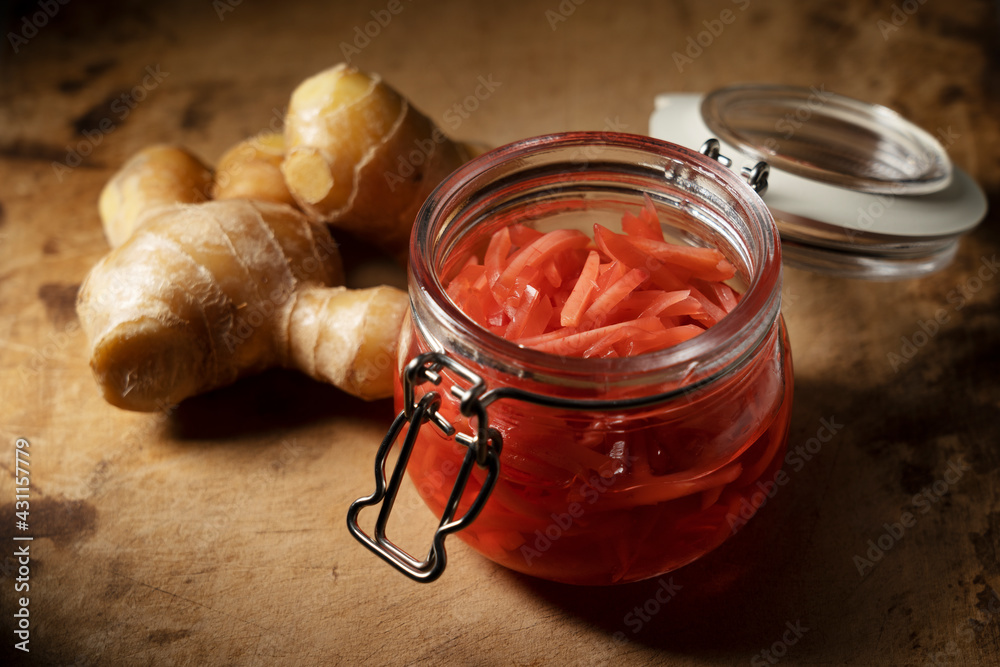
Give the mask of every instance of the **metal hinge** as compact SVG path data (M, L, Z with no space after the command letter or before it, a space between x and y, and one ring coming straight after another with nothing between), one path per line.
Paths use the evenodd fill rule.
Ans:
M499 457L502 446L502 438L499 432L489 427L486 410L480 399L486 388L483 379L444 353L429 352L418 356L407 365L403 375L404 407L395 419L377 451L375 465L375 492L352 503L347 516L348 529L355 538L395 568L418 582L432 582L443 573L446 564L445 537L468 526L480 513L499 476ZM442 432L468 448L427 554L423 560L419 560L394 544L386 535L386 526L419 431L426 421L432 423ZM439 411L442 400L438 392L430 391L415 402L415 388L425 382L440 385L446 368L470 385L467 389L453 384L448 391L459 400L460 412L464 417L475 417L476 435L455 434L455 428ZM472 504L460 519L454 518L474 466L485 469L488 475ZM362 508L382 504L374 527L374 537L365 532L357 522ZM390 479L386 480L386 463L389 453L405 426L405 433L399 455Z
M762 195L767 191L769 173L770 169L768 163L763 161L759 161L752 167L744 166L741 170L741 175L754 190L757 194ZM704 155L719 162L724 166L731 167L734 162L729 158L720 154L720 141L715 138L708 138L698 150Z

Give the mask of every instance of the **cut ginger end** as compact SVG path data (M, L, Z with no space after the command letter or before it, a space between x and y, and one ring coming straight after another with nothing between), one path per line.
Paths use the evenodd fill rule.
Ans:
M182 326L166 326L152 318L142 318L129 323L129 327L113 334L96 346L90 364L105 399L111 404L124 409L143 411L160 410L198 392L206 356L203 341L189 328Z
M401 97L384 86L379 78L342 64L317 74L304 81L293 91L286 120L285 137L287 155L281 168L289 188L302 205L317 207L316 215L325 219L349 203L355 188L356 169L369 153L384 141L384 135L399 118L405 104Z
M296 184L296 194L309 204L315 204L321 202L328 195L335 185L326 160L320 150L312 148L296 148L285 157L282 168L286 178Z
M485 329L520 345L561 356L594 357L627 357L662 350L699 335L727 315L737 305L740 295L725 282L735 276L735 270L718 249L677 245L664 241L653 213L644 208L638 219L626 213L625 233L617 233L595 224L596 243L581 232L559 229L543 234L517 225L495 232L481 261L474 255L449 282L447 292L458 307Z

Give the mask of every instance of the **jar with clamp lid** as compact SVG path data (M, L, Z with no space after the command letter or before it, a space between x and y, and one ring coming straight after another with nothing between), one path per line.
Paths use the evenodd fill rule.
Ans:
M445 568L445 538L453 532L488 559L526 574L572 584L603 585L648 579L692 562L722 544L752 517L760 500L759 484L773 481L784 460L792 396L792 369L788 340L780 313L781 265L777 231L769 211L749 183L712 157L655 139L624 134L575 132L529 139L486 153L450 176L428 199L417 218L411 243L409 278L411 309L401 335L396 403L399 414L376 455L376 492L353 503L347 518L351 534L396 568L420 582L436 579ZM483 328L448 296L448 283L466 263L482 260L491 237L503 228L519 224L543 233L558 229L593 230L595 222L620 232L623 214L653 206L667 239L681 245L718 248L736 270L729 284L740 297L731 311L699 335L664 349L619 358L563 356L520 345ZM415 557L389 539L385 527L405 471L440 523L427 556ZM357 517L365 507L381 505L373 533L361 529ZM386 474L388 451L400 447L395 469ZM760 187L766 174L757 169L752 178Z

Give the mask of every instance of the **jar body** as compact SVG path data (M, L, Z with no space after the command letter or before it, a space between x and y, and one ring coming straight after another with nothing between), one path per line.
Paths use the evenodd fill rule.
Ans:
M460 177L454 193L470 187L486 195L475 200L459 198L460 209L444 216L440 201L429 201L429 241L411 246L411 311L399 343L399 367L426 351L445 351L482 378L488 388L516 387L543 401L502 398L487 406L488 425L503 436L499 478L479 516L457 535L486 557L513 570L565 583L600 585L642 580L681 567L717 547L751 518L784 459L792 397L792 366L787 336L776 305L780 292L780 262L756 245L768 244L739 226L726 230L727 221L744 215L718 198L736 187L738 205L746 194L714 168L674 173L674 187L627 178L623 187L614 159L633 161L651 146L615 135L610 142L628 144L628 150L599 161L588 155L583 168L558 171L559 160L566 161L565 146L539 162L554 168L505 171L480 182ZM566 360L524 351L461 320L438 289L471 254L481 253L485 231L525 221L542 230L575 225L582 216L588 226L596 215L606 225L650 192L660 195L661 221L679 241L719 245L740 269L746 301L693 344L684 343L665 355L641 355L617 365L606 360ZM444 509L467 447L431 428L420 429L407 469L420 496L439 517ZM476 433L476 421L462 416L457 398L441 390L440 413L461 432ZM659 142L651 148L673 165L699 159ZM461 514L479 492L486 473L474 471L458 509ZM721 213L706 223L691 203ZM397 409L404 408L402 379L396 388ZM706 177L719 180L718 191L705 190ZM436 387L424 384L415 389L415 399ZM577 153L588 138L573 135ZM535 143L527 151L550 150L544 143ZM442 386L458 380L445 371ZM510 157L494 157L502 166Z
M490 425L504 436L500 477L479 517L458 535L485 557L516 571L561 582L596 585L642 580L681 567L717 547L751 518L784 459L790 417L792 373L787 337L779 320L761 353L738 376L654 407L622 413L569 411L512 400L500 400L489 408ZM451 491L451 483L465 456L466 448L432 428L422 429L407 469L423 501L440 517ZM444 395L441 412L467 434L474 430L460 415L456 398ZM428 350L415 335L403 355L409 359ZM475 471L466 496L477 494L485 475ZM402 390L397 386L396 403L402 408Z

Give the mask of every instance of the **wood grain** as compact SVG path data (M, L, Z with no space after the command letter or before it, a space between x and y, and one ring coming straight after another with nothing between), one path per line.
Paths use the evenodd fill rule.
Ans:
M1000 665L1000 354L997 213L964 240L953 266L925 279L873 284L787 270L784 310L793 342L797 385L790 446L806 448L783 485L741 534L701 561L663 578L679 589L667 605L652 605L660 580L606 589L566 587L522 577L495 566L453 539L446 576L431 586L416 585L389 570L350 538L343 523L348 503L370 491L374 448L392 417L390 403L366 404L290 373L271 373L183 404L167 415L131 414L103 403L91 378L71 303L88 268L106 251L96 212L97 193L116 167L146 143L177 140L211 161L239 140L275 124L299 80L336 62L387 2L186 2L172 3L68 3L22 44L5 40L0 72L0 494L2 656L58 665L771 664L942 665ZM991 3L757 2L409 2L353 56L354 63L380 73L455 136L497 144L550 131L602 128L644 133L655 93L704 90L743 80L811 85L891 106L947 141L951 159L977 177L995 203L1000 180L997 15ZM14 652L13 442L21 436L31 442L31 654ZM406 544L423 544L433 520L413 496L400 502L392 534ZM915 519L869 568L856 562L906 513ZM39 8L27 2L3 9L4 33L21 34ZM693 39L733 16L690 63L676 64ZM480 76L499 83L489 97L472 101ZM824 419L838 424L834 438L815 446ZM894 367L890 355L919 340L912 357ZM932 335L916 335L942 312L943 322Z

